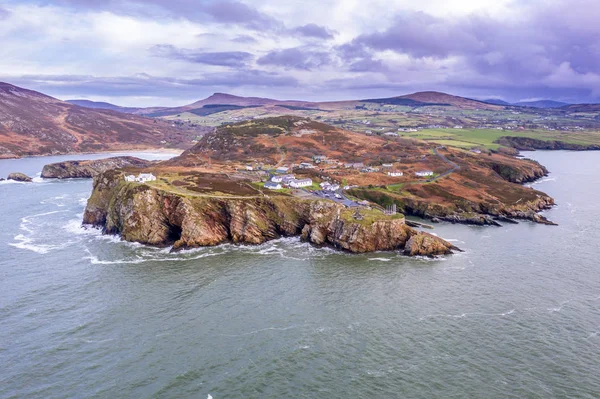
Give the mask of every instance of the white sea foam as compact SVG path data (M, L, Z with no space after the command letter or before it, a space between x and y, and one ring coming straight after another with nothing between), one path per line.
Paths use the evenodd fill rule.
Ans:
M369 261L380 261L387 262L393 260L390 258L368 258Z

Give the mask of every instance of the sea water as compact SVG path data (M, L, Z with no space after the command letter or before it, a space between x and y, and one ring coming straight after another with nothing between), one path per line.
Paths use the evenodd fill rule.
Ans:
M563 397L593 398L600 397L600 277L598 254L600 238L600 152L538 152L527 154L548 167L552 174L533 185L554 197L559 205L544 214L560 226L544 226L527 222L499 227L474 227L438 224L432 232L448 239L466 252L436 259L404 257L397 253L347 254L303 243L296 239L282 239L258 246L227 245L170 253L168 248L153 248L102 235L100 231L81 226L82 213L91 190L91 180L47 180L36 178L34 183L0 182L0 398L208 398L449 398L540 398ZM0 177L16 170L38 176L44 164L64 159L101 158L107 154L88 156L52 157L0 161Z

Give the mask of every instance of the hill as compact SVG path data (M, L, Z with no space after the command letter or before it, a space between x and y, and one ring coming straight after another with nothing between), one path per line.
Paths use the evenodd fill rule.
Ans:
M418 92L406 95L388 98L362 100L362 102L367 102L383 104L412 106L416 107L423 106L451 106L463 109L476 109L499 110L503 108L503 107L485 102L433 91L426 91L424 92Z
M237 176L256 181L264 180L275 168L286 166L298 176L311 177L315 183L324 180L333 181L356 187L349 192L355 197L373 202L381 206L395 205L405 214L439 218L455 222L482 224L495 224L489 215L523 218L546 223L536 212L552 204L552 199L542 193L516 183L532 181L548 173L539 163L502 154L482 153L477 154L411 139L391 136L369 136L351 132L305 118L288 115L254 120L225 125L206 135L194 146L180 156L164 162L153 169L157 174L172 173L173 189L179 192L186 187L185 176L195 173L220 173L229 177ZM421 177L416 173L424 170L432 171L434 177L426 178Z
M495 105L510 106L511 104L511 103L498 99L484 99L483 102Z
M38 92L21 88L7 83L0 83L0 158L7 158L32 155L39 155L126 149L157 148L166 146L187 147L196 133L190 130L184 130L167 122L109 110L85 108L65 102Z
M66 100L66 102L75 105L86 108L97 109L104 109L116 111L126 113L135 113L139 111L144 108L127 107L123 107L109 103L105 102L98 102L87 100L83 100Z
M527 107L540 108L544 109L549 108L558 108L563 107L569 105L568 103L561 102L549 100L540 100L536 101L523 101L512 104L516 106Z

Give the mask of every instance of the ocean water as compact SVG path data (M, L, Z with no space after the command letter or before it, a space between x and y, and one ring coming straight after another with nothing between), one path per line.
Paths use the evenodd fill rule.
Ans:
M434 260L404 257L394 253L351 255L313 247L296 239L283 239L255 247L226 245L177 253L125 242L81 226L82 213L92 185L90 180L50 181L37 178L33 184L0 182L0 398L235 398L600 398L600 276L598 256L600 237L600 152L539 152L527 154L545 164L553 173L533 186L553 196L559 205L544 214L560 225L556 227L523 223L496 228L437 224L434 232L461 247L466 252ZM38 175L43 165L66 157L0 161L0 177L14 170Z

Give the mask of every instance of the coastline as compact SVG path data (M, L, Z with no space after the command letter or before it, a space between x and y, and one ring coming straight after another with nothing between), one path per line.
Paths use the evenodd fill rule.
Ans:
M4 157L0 156L0 160L12 160L19 159L36 158L56 156L86 155L99 154L128 154L132 152L143 153L173 154L175 156L182 154L186 149L168 148L165 147L155 148L142 147L144 148L133 148L109 150L88 151L82 152L55 153L51 154L43 154L22 156Z

